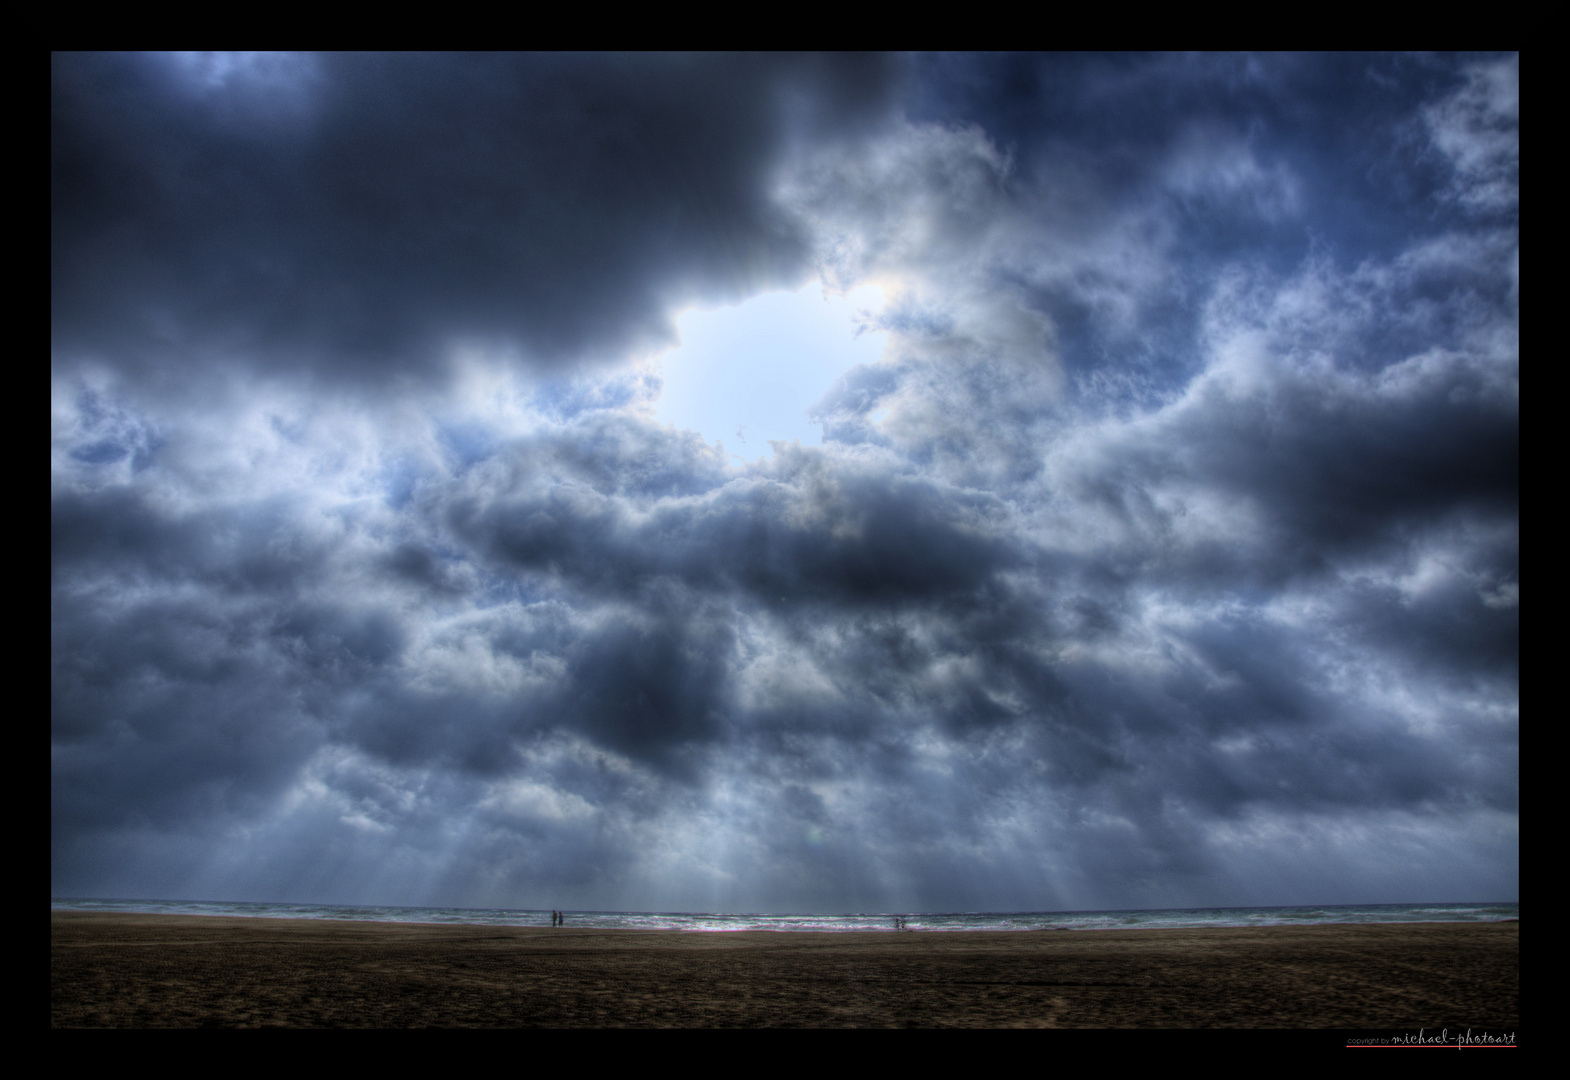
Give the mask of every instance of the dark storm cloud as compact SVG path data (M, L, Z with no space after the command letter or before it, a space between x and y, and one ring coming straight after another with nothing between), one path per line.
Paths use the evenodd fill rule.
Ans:
M911 115L950 123L981 118L992 138L1028 171L1085 176L1111 202L1148 198L1157 187L1180 204L1176 224L1210 255L1218 245L1246 251L1249 258L1291 258L1302 234L1275 222L1292 240L1278 253L1260 242L1259 217L1270 218L1270 170L1228 155L1228 143L1239 139L1268 161L1274 159L1304 178L1294 197L1331 243L1391 258L1432 224L1432 200L1452 181L1445 155L1431 149L1421 110L1484 78L1457 58L1421 56L1071 55L939 56L917 58L919 96ZM1196 182L1171 184L1170 169L1190 151L1203 156L1206 142L1216 162L1192 174ZM1210 201L1230 191L1266 214L1235 215L1230 227L1207 214L1225 208ZM1486 111L1479 90L1446 107L1470 117ZM1472 127L1497 129L1496 117L1473 120Z
M438 371L454 343L518 352L541 366L610 354L670 336L670 308L703 292L736 297L799 277L807 268L804 240L769 202L769 189L785 140L852 137L877 124L887 107L899 63L875 58L732 57L380 56L358 54L281 59L57 54L52 65L52 330L56 355L152 366L264 365L370 381Z
M1034 220L1049 223L1058 246L1094 245L1106 254L1057 271L1061 256L1049 253L1014 276L1035 307L1052 315L1068 370L1109 383L1183 380L1194 373L1195 286L1223 268L1244 265L1290 274L1308 255L1330 253L1344 266L1399 257L1449 216L1445 203L1456 203L1486 220L1514 220L1515 61L1424 56L1072 55L917 57L917 91L908 115L945 124L980 122L1008 162L1013 190L1035 195ZM1392 336L1405 320L1396 318L1382 329ZM1421 351L1421 333L1401 344ZM1442 314L1461 311L1441 302Z
M521 490L481 483L451 502L447 510L456 533L494 558L519 569L560 575L576 587L630 596L644 583L670 577L690 588L741 593L770 605L808 600L848 605L928 599L975 589L1011 559L1006 544L986 532L992 501L962 492L947 492L928 482L847 467L827 468L811 450L785 454L772 475L726 483L701 496L635 508L591 488L558 483L523 486ZM514 474L533 449L526 446L495 461L499 477ZM647 468L646 460L623 463L640 472Z
M52 464L52 866L55 891L639 908L1017 908L1514 896L1519 640L1517 61L1507 58L918 58L914 61L375 57L184 61L71 56L55 60L55 368ZM659 379L627 349L666 332L678 299L750 293L811 267L833 284L881 283L885 355L823 389L824 443L736 469L715 445L647 419ZM229 386L191 397L186 376L207 363L233 364ZM442 368L452 342L491 348L486 364ZM411 396L386 376L443 372Z
M1087 502L1105 502L1113 512L1158 530L1170 524L1150 498L1152 490L1192 485L1254 509L1274 537L1259 547L1232 547L1237 559L1216 551L1191 552L1210 561L1209 573L1243 578L1261 574L1269 584L1289 574L1323 569L1329 560L1355 555L1371 547L1398 542L1457 515L1511 523L1518 514L1519 438L1515 394L1504 373L1457 358L1435 358L1373 380L1268 364L1253 368L1249 357L1235 370L1196 382L1185 400L1151 422L1111 434L1074 478Z

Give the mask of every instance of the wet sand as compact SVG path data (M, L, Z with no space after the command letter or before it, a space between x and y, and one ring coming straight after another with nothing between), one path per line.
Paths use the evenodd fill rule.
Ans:
M51 1023L53 1027L1135 1027L1215 1027L1512 1030L1519 1024L1519 923L1371 925L1176 930L905 933L701 933L468 926L51 912Z

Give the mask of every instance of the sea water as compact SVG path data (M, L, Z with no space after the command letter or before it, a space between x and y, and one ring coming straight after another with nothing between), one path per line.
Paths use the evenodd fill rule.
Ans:
M587 911L565 911L565 925L573 928L648 929L695 931L893 931L897 917L908 930L933 931L1070 930L1272 926L1347 923L1476 922L1519 919L1518 902L1491 903L1391 904L1041 912L878 912L826 914ZM550 910L530 910L208 901L51 898L51 910L371 921L471 925L550 926Z

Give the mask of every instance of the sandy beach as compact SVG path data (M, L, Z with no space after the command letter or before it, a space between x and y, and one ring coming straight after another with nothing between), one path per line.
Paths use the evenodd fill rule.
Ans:
M56 1027L1100 1027L1427 1028L1513 1030L1519 1023L1519 923L1444 923L1176 930L931 933L705 933L433 925L63 912L51 912L51 1026Z

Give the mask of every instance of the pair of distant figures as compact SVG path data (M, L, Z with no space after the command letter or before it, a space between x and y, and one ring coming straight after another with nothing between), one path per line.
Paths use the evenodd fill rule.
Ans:
M907 929L906 925L906 921L904 917L896 916L894 919L896 930L903 930Z
M552 910L552 926L555 927L564 925L565 917L561 911Z

